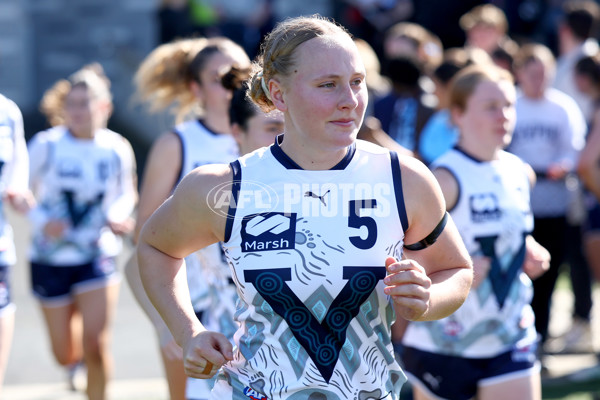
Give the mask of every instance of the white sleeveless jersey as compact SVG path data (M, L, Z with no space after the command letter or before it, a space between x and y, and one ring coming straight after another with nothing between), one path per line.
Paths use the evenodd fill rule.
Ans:
M431 168L446 168L456 177L459 187L459 197L457 203L450 212L471 257L484 256L491 258L491 267L487 277L477 288L471 290L464 304L452 316L436 321L410 323L403 339L405 345L429 352L472 358L492 357L510 349L518 342L522 344L533 343L536 338L533 313L529 305L532 294L531 282L522 269L525 253L525 236L533 230L533 218L530 207L529 194L529 182L523 162L512 154L502 152L500 159L492 162L482 162L474 159L457 149L453 149L437 160Z
M99 257L112 257L118 255L121 249L121 239L112 232L108 225L108 220L123 221L131 214L135 205L136 195L134 184L135 164L132 148L124 137L107 129L100 129L92 140L75 138L63 125L36 134L29 144L30 157L31 184L38 203L30 213L33 236L30 257L32 261L50 265L62 266L79 265L91 262ZM62 220L67 226L65 233L59 240L44 235L43 228L49 220Z
M232 321L237 297L235 287L231 281L231 276L220 244L217 243L186 257L186 265L188 284L193 305L196 312L203 312L202 319L203 324L210 330L221 332L231 339L238 326ZM222 163L228 163L236 159L238 155L238 145L230 134L220 134L210 131L200 120L190 120L175 126L175 132L180 139L182 147L182 163L178 182L187 174L197 167L208 164Z
M13 265L16 261L16 255L13 237L13 233L4 213L4 197L7 190L24 191L28 186L28 174L29 168L27 151L24 136L22 115L16 104L0 94L0 266Z
M242 326L234 336L238 346L233 361L227 364L217 379L212 399L306 399L310 398L343 399L397 399L405 377L394 358L390 337L390 327L395 318L390 297L384 294L385 260L387 256L401 258L406 220L397 156L380 147L361 141L350 147L346 157L331 170L319 171L303 170L283 152L277 142L271 147L260 149L231 164L234 171L232 198L223 245L240 295L240 303L235 317Z

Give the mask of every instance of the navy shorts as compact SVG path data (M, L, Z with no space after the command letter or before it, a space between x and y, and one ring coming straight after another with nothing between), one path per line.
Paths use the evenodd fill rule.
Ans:
M31 262L31 281L34 294L45 303L56 303L56 305L71 304L73 294L77 293L81 293L103 287L119 278L116 268L116 263L114 258L110 257L108 258L99 258L93 262L80 265L70 266L55 266Z
M1 265L0 268L0 311L7 307L11 304L10 276L10 267Z
M600 203L594 198L588 201L588 217L584 224L584 232L591 232L596 233L600 232Z
M405 346L403 352L403 366L412 385L417 387L429 394L441 399L466 400L474 398L477 392L478 387L505 379L532 375L539 367L536 356L536 344L503 353L495 357L487 358L466 358L432 353Z

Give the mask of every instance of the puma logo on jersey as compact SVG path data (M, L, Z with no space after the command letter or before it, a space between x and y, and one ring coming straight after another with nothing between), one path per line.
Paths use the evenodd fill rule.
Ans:
M329 190L328 190L321 196L311 191L306 191L304 195L304 197L310 197L319 199L323 204L323 205L327 206L326 201L325 203L324 197L331 191Z
M242 252L250 252L289 249L295 248L295 236L296 214L272 213L262 213L249 215L243 218L241 234L242 238Z
M250 399L253 400L267 400L269 399L265 396L256 391L249 387L244 388L244 395Z

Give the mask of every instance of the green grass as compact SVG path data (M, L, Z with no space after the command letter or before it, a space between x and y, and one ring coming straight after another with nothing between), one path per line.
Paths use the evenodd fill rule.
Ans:
M544 393L543 397L543 400L594 400L594 398L592 394L588 393L580 393L563 396L559 396L557 397L552 395L548 396ZM596 395L600 397L600 393Z

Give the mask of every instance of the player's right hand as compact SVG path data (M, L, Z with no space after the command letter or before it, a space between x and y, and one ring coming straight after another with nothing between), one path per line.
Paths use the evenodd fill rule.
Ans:
M199 379L207 379L213 377L221 367L227 362L233 359L232 345L226 337L221 333L209 331L203 331L193 336L183 345L184 355L183 361L186 375Z

